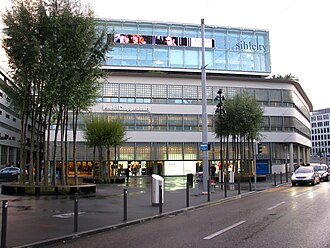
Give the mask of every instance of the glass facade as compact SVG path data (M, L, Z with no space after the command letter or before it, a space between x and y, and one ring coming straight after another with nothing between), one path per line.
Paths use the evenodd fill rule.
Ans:
M200 70L201 66L201 29L200 25L177 24L149 22L138 22L119 20L100 20L98 24L107 26L109 31L108 39L113 42L114 48L109 54L104 66L141 67L150 67L160 69ZM214 71L248 72L258 74L271 73L270 62L269 37L269 32L264 30L259 30L237 29L227 27L209 26L205 26L205 53L207 70L211 72ZM172 39L171 44L166 43L169 36Z

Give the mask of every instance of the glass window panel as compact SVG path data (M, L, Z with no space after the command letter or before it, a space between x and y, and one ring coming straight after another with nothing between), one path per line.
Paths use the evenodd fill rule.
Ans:
M178 25L171 25L170 27L170 31L169 35L171 36L178 37L183 37L183 27Z
M168 47L161 48L157 47L154 51L153 65L154 64L156 66L165 67L163 66L168 66L169 52Z
M148 48L141 46L139 48L138 58L139 60L139 65L146 66L152 66L153 64L153 50L152 48Z
M171 47L169 53L169 66L172 67L183 67L183 62L184 52L182 48L175 48Z
M187 26L184 31L184 37L195 38L199 38L200 36L200 32L199 28L195 27Z
M142 84L138 84L137 86L136 84L136 97L140 97L149 98L151 97L151 85Z
M268 102L269 100L268 94L268 90L266 89L256 89L255 92L256 100L259 101Z
M120 87L120 97L135 97L135 84L121 84ZM131 102L130 100L129 102Z
M200 63L199 59L199 55L200 51L198 50L186 49L184 59L185 59L184 63L185 67L187 67L198 68Z
M241 60L242 68L240 69L247 71L255 71L254 54L252 53L245 52L247 53L242 53L241 56Z
M169 85L168 88L168 98L174 98L178 99L182 98L182 86L173 85Z
M167 124L167 116L165 115L153 115L152 118L152 125L155 126L165 126L166 128Z
M129 34L138 34L138 25L135 24L137 23L123 23L123 26L122 33Z
M228 63L228 68L234 70L238 70L240 69L240 65L241 55L239 52L229 52Z
M182 143L169 143L168 146L168 160L182 160L183 158L183 154Z
M184 143L184 160L197 160L198 148L198 143Z
M119 95L119 84L112 83L108 82L109 83L104 83L103 86L103 96L112 97L118 97Z
M168 115L168 125L171 126L183 126L183 116L181 115Z
M108 55L105 64L110 65L120 65L122 62L122 47L120 44L119 46L115 45L109 53L109 57Z
M281 90L279 90L271 89L270 92L270 101L275 102L281 102L282 100L282 94Z
M165 25L157 24L156 26L155 24L154 31L154 35L159 36L164 36L168 35L168 33L169 29L167 25Z
M136 114L136 118L135 116L136 120L134 121L136 121L136 125L149 126L151 126L151 116L146 114Z
M214 54L214 66L219 69L226 69L227 59L226 60L227 55L226 51L215 51Z
M186 99L197 99L197 86L183 86L183 98Z
M167 160L167 153L166 144L164 143L158 143L154 142L153 144L152 142L151 159L154 160Z
M155 98L167 98L167 85L152 85L152 97Z
M216 30L214 34L215 42L215 47L218 49L226 49L226 30Z
M136 146L136 159L139 160L150 160L151 149L150 144L151 143L137 143Z
M123 60L122 64L125 65L137 65L138 57L137 58L138 51L136 47L132 47L130 48L127 46L132 46L127 44L124 46L126 46L124 50L123 48Z
M281 117L276 116L272 116L271 118L270 116L271 127L274 128L274 127L277 128L277 127L282 128L283 124L283 118Z
M149 36L153 35L153 25L151 24L146 24L142 23L144 24L139 24L139 34L144 35L151 35Z
M235 32L231 31L228 34L227 38L228 40L228 46L229 50L236 51L237 49L237 45L240 45L240 36L239 32Z
M120 144L119 154L117 154L118 158L118 160L134 160L134 144L132 143L125 143L121 145Z
M207 50L205 53L205 62L206 68L210 68L209 69L214 67L214 63L213 62L214 60L213 53L214 55L213 50Z

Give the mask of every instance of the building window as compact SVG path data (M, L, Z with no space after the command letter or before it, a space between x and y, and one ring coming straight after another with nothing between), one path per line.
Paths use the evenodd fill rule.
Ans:
M10 119L10 118L9 114L7 114L4 116L8 119Z

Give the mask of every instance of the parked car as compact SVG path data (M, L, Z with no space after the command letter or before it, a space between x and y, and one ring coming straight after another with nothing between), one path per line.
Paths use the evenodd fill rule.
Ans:
M300 166L292 173L291 182L292 182L292 186L294 186L298 184L309 184L314 185L318 183L320 183L320 177L318 173L318 172L315 171L313 166Z
M328 166L325 164L311 164L312 167L313 165L314 170L319 174L321 182L322 181L329 181L329 177Z
M0 170L0 179L3 180L17 180L19 179L20 169L21 168L15 167L5 167Z

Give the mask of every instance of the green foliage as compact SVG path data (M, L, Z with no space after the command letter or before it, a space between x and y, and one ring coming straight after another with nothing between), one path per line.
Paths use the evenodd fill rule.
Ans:
M215 133L217 137L221 137L223 135L241 136L245 136L249 138L255 138L257 137L261 122L262 122L263 112L261 108L255 98L245 92L242 94L238 94L231 98L224 101L224 106L225 112L221 116L217 115L215 119Z

